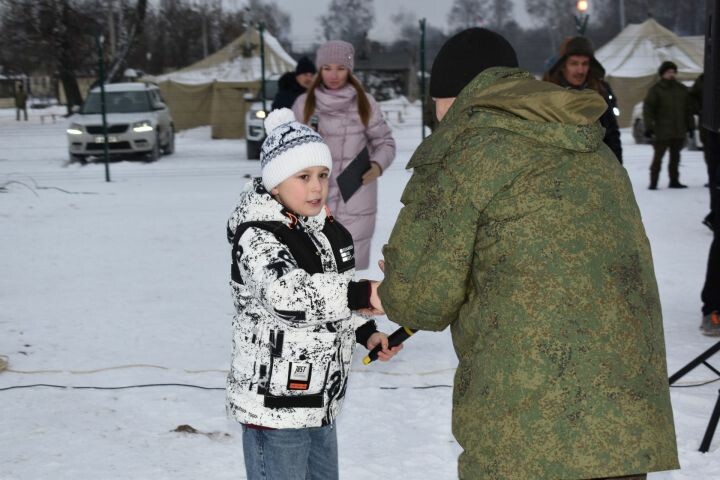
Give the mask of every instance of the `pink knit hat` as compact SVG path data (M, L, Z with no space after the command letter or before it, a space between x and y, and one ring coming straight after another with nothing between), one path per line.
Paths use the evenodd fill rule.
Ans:
M320 69L323 65L332 64L338 64L343 65L351 71L354 69L354 48L350 43L339 40L333 40L323 44L318 48L316 56L316 64Z

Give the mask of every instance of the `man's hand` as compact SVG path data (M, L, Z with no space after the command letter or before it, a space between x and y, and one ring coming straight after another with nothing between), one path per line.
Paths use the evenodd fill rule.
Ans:
M373 316L377 316L385 314L379 297L377 293L377 289L381 282L374 280L369 280L371 292L370 297L370 307L357 310L358 312L366 315Z
M380 166L375 162L371 162L371 166L369 170L362 175L362 182L364 186L374 181L382 174L382 170Z
M382 345L382 349L378 353L378 360L383 361L388 361L399 352L403 348L402 344L396 346L388 349L388 337L385 333L379 332L375 332L368 339L366 347L370 351L378 345Z
M376 310L381 312L381 315L385 313L377 290L381 283L380 281L371 280L370 283L371 290L370 301L371 307Z

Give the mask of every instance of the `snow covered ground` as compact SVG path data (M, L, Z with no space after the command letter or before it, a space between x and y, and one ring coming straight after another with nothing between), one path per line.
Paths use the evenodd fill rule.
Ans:
M9 370L0 373L0 388L37 384L108 387L173 383L217 388L209 390L180 386L160 386L111 390L36 388L0 390L0 480L71 479L245 479L239 427L225 417L223 388L229 360L232 305L228 287L229 253L225 238L225 221L247 176L259 174L259 163L246 160L243 140L210 140L208 127L179 133L176 153L155 163L115 162L110 167L112 182L104 182L104 165L68 165L63 121L40 123L39 111L30 110L31 122L15 123L13 110L0 110L0 183L7 191L0 191L0 354L9 357ZM456 458L460 450L450 431L451 387L456 360L448 332L416 334L393 362L363 366L357 355L339 428L341 478L350 479L378 478L443 480L456 478ZM623 132L628 169L652 244L664 311L669 370L673 373L716 342L699 334L699 300L711 234L700 222L707 209L706 174L701 152L683 152L681 179L691 187L683 191L667 190L665 171L659 192L646 190L651 147L633 144L628 132ZM682 470L649 475L651 480L720 479L720 432L706 455L697 450L717 397L718 383L695 388L671 389ZM376 260L398 214L400 194L410 174L403 169L420 138L419 108L410 107L399 124L397 111L390 116L399 148L395 163L380 179L380 215L373 248ZM680 383L707 381L716 376L701 366ZM198 433L174 432L180 425L190 425ZM376 266L361 276L380 278ZM389 331L395 326L384 319L380 324Z

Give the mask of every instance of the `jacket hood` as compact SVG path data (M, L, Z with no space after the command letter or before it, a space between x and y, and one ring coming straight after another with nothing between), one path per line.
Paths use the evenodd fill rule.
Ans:
M287 211L284 206L272 197L262 184L262 178L255 178L247 183L240 195L237 205L228 222L229 233L234 234L239 224L252 221L279 221L289 226L293 223L291 219L286 213ZM319 214L313 217L298 217L299 223L305 228L311 231L322 231L327 214L324 208Z
M306 90L297 82L296 75L294 72L285 72L278 80L278 89L283 90L299 90L303 92Z
M604 78L606 73L604 68L596 58L594 54L594 48L590 40L582 36L566 38L561 45L558 57L554 62L547 73L549 77L555 77L560 74L559 70L562 68L566 60L571 56L584 56L590 58L590 68L587 76L600 80Z
M495 67L484 71L463 89L432 136L421 145L407 168L427 162L420 159L425 151L432 150L435 157L439 154L438 145L445 145L448 150L457 136L462 135L467 128L500 128L532 139L542 144L579 152L591 152L597 150L603 140L604 130L597 121L607 109L606 101L594 90L569 90L553 84L536 80L528 72L518 69L502 67Z

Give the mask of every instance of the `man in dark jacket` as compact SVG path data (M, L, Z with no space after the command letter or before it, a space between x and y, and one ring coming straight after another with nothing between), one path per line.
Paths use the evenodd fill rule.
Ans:
M686 135L692 134L694 127L694 121L692 115L692 107L687 87L676 80L677 66L673 62L665 61L661 65L658 71L661 79L651 87L645 98L643 106L644 125L646 129L645 136L652 139L654 150L654 155L650 170L650 190L656 190L663 156L669 148L670 158L668 169L670 179L669 188L687 188L679 180L680 151L684 144Z
M609 84L604 81L605 70L595 57L593 47L589 39L580 36L566 39L561 46L559 58L544 76L543 79L564 87L579 90L589 88L598 92L605 100L607 104L607 109L600 118L600 123L605 129L605 135L603 141L613 152L622 165L622 148L619 129L616 116L617 108L617 100Z
M714 229L713 221L716 202L715 198L718 192L718 186L716 182L717 173L720 169L720 164L718 163L717 152L713 153L713 147L708 145L711 140L709 136L718 135L718 132L713 132L707 129L701 124L699 127L701 141L704 147L703 151L708 173L708 184L710 192L710 211L702 222L712 230ZM693 108L693 113L702 118L703 90L704 74L701 74L696 80L690 90L690 95Z
M720 336L720 227L720 196L717 190L720 180L720 168L715 168L713 183L716 190L713 199L712 211L713 239L709 254L705 281L701 295L703 317L701 327L702 333L709 336ZM720 161L720 133L708 131L704 145L707 155L711 157L717 166Z
M17 88L15 95L16 121L20 121L22 112L24 115L24 120L27 121L28 120L27 107L27 99L28 97L21 83Z
M288 72L282 75L278 81L278 91L274 99L272 106L273 110L281 108L292 108L297 97L303 93L312 85L317 71L313 62L308 57L304 56L299 59L294 72Z
M697 78L690 91L690 96L693 103L693 111L700 115L701 122L699 126L704 155L708 171L710 194L710 212L702 222L713 230L714 237L710 249L707 266L705 282L701 294L703 316L701 326L702 333L709 336L720 336L720 132L706 129L702 123L702 114L704 82L704 73Z

